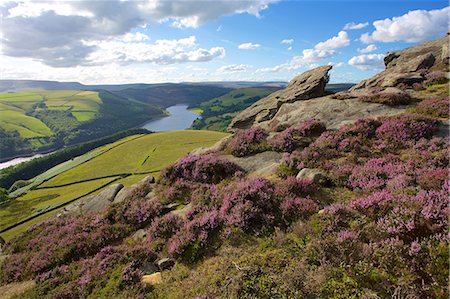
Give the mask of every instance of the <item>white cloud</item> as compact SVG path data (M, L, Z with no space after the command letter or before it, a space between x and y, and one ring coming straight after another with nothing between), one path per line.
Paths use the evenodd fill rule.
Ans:
M383 42L393 42L397 41L416 42L420 42L431 39L444 36L448 29L448 19L450 11L450 7L446 7L441 9L428 11L424 10L415 10L401 16L395 17L391 19L387 18L383 20L378 20L372 23L376 30L370 34L366 33L361 36L361 41L365 43L371 43L376 41Z
M177 40L158 40L151 44L141 42L129 43L118 41L104 41L97 43L97 50L89 55L86 59L85 65L102 65L112 63L124 64L135 63L141 63L145 62L163 65L188 62L200 62L209 61L215 58L225 56L225 49L220 47L214 47L209 50L197 47L195 35L190 37Z
M292 45L294 43L294 39L285 39L281 41L281 44Z
M335 67L335 69L338 68L342 67L346 64L343 62L336 63L332 62L329 62L328 65L332 65L334 69Z
M219 72L227 72L231 73L242 72L247 71L250 67L249 65L241 64L233 64L231 65L223 66L218 69Z
M360 23L350 22L352 23L348 23L342 28L345 30L356 30L361 29L367 27L369 23L368 22Z
M384 60L383 62L385 55L383 54L365 54L363 55L355 56L351 58L348 62L348 64L353 66L361 70L379 70L384 68Z
M323 42L316 44L314 48L317 50L331 50L344 47L349 45L350 43L347 32L343 31L340 31L337 36L335 36Z
M302 55L298 56L294 56L291 60L286 63L281 64L270 68L261 68L256 71L258 73L267 73L278 72L288 70L288 71L297 70L302 67L307 66L309 67L322 60L333 56L337 53L336 49L344 47L349 45L350 43L347 32L343 31L340 31L337 36L332 37L325 41L317 43L314 48L310 49L306 49L302 51Z
M371 44L366 47L367 48L361 48L363 49L358 48L357 51L360 53L368 53L376 51L378 49L375 44Z
M88 63L87 59L93 55L98 49L98 44L119 38L137 28L144 28L149 24L166 23L179 28L191 27L195 28L204 23L226 15L241 14L249 14L259 17L261 11L279 0L257 0L251 1L245 0L229 1L225 0L185 1L168 1L164 0L140 1L131 1L111 0L109 1L50 1L40 2L24 1L20 2L6 1L0 1L0 13L2 17L2 37L0 42L2 46L2 54L11 57L33 58L45 64L55 67L63 67L81 65Z
M239 45L238 48L240 49L251 50L255 49L260 48L261 45L259 44L255 44L248 42L250 43L244 43Z
M141 42L150 40L150 37L147 35L140 32L135 32L137 33L127 33L122 37L118 39L121 40L124 42Z
M310 49L306 49L302 51L303 55L303 61L308 62L316 62L329 57L331 57L337 52L334 50L326 50Z
M290 51L294 48L291 46L286 49L289 51Z

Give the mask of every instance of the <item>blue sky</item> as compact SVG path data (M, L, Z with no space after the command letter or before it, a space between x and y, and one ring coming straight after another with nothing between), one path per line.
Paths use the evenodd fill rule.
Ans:
M210 81L231 80L269 81L280 80L287 81L306 70L325 64L333 64L332 82L357 82L380 71L383 67L382 60L386 52L407 47L420 42L444 36L448 29L449 6L447 1L418 1L412 0L392 1L287 1L265 0L243 1L178 1L153 0L135 2L116 1L28 2L0 2L0 11L2 18L0 69L3 79L31 79L69 81L78 81L86 84L103 83Z

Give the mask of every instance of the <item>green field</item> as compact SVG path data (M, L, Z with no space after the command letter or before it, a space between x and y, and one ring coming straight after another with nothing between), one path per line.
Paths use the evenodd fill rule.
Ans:
M260 99L279 89L277 88L266 87L262 88L254 87L256 88L244 88L231 91L226 94L202 103L198 106L190 110L201 112L202 118L195 121L192 127L194 129L220 131L225 131L232 119L238 112L243 110Z
M24 138L29 138L46 136L50 136L55 133L38 118L30 115L34 111L50 110L67 111L80 122L84 122L94 118L102 102L97 92L89 91L64 90L60 91L41 91L11 94L12 93L0 94L0 127L7 131L16 131Z
M84 155L63 163L32 179L33 183L33 188L29 185L19 192L28 191L27 193L0 207L0 230L29 217L38 214L91 192L108 183L122 183L127 186L137 182L150 173L156 176L160 170L196 148L210 146L228 134L218 132L185 130L187 131L176 131L130 136L111 144L96 149ZM26 229L31 223L35 223L35 218L33 220L1 234L4 239L8 240L15 235ZM127 174L126 178L121 178L120 174ZM53 211L43 215L53 215ZM39 219L44 219L44 216L39 216Z

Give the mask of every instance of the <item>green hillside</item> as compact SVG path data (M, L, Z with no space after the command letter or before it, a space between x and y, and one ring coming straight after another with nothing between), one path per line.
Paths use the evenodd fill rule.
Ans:
M191 131L187 130L131 136L96 149L84 155L59 165L51 169L35 178L36 184L28 192L29 186L24 187L26 194L0 206L0 230L26 219L49 211L48 215L54 214L54 209L59 210L66 203L74 199L90 193L96 189L98 193L101 188L113 182L128 185L132 184L140 180L148 174L157 175L160 170L196 148L210 146L228 134L223 133L204 131ZM4 239L8 240L25 229L36 220L33 220L1 234ZM46 216L39 216L40 220ZM15 193L23 191L19 189Z
M255 102L279 89L275 87L255 87L253 88L244 88L231 91L226 94L202 103L194 108L201 112L202 118L195 121L191 128L201 130L225 131L232 119L238 112L243 110Z
M94 139L137 125L151 118L162 114L162 110L147 104L121 97L105 91L55 90L37 90L32 92L20 93L0 93L0 158L4 158L22 154L27 154L33 151L50 149Z

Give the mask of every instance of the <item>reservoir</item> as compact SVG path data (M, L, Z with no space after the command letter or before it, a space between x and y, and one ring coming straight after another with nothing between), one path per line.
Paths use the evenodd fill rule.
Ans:
M190 127L195 119L200 118L199 114L198 114L187 109L188 105L186 104L180 104L169 107L166 109L170 114L169 116L147 122L141 127L153 131L158 132L176 130L182 130ZM34 154L36 155L25 157L18 157L2 163L0 163L0 169L6 168L10 166L16 165L36 158L44 156L46 154Z
M23 157L15 158L11 160L1 163L0 164L0 169L2 169L6 168L10 166L16 165L21 163L24 162L37 158L44 156L44 154L38 154L31 156L27 157Z
M194 120L200 117L199 114L196 113L187 109L189 105L185 104L180 104L169 107L166 109L170 114L169 116L147 122L141 127L152 131L159 132L177 130L181 130L189 128L192 124Z

